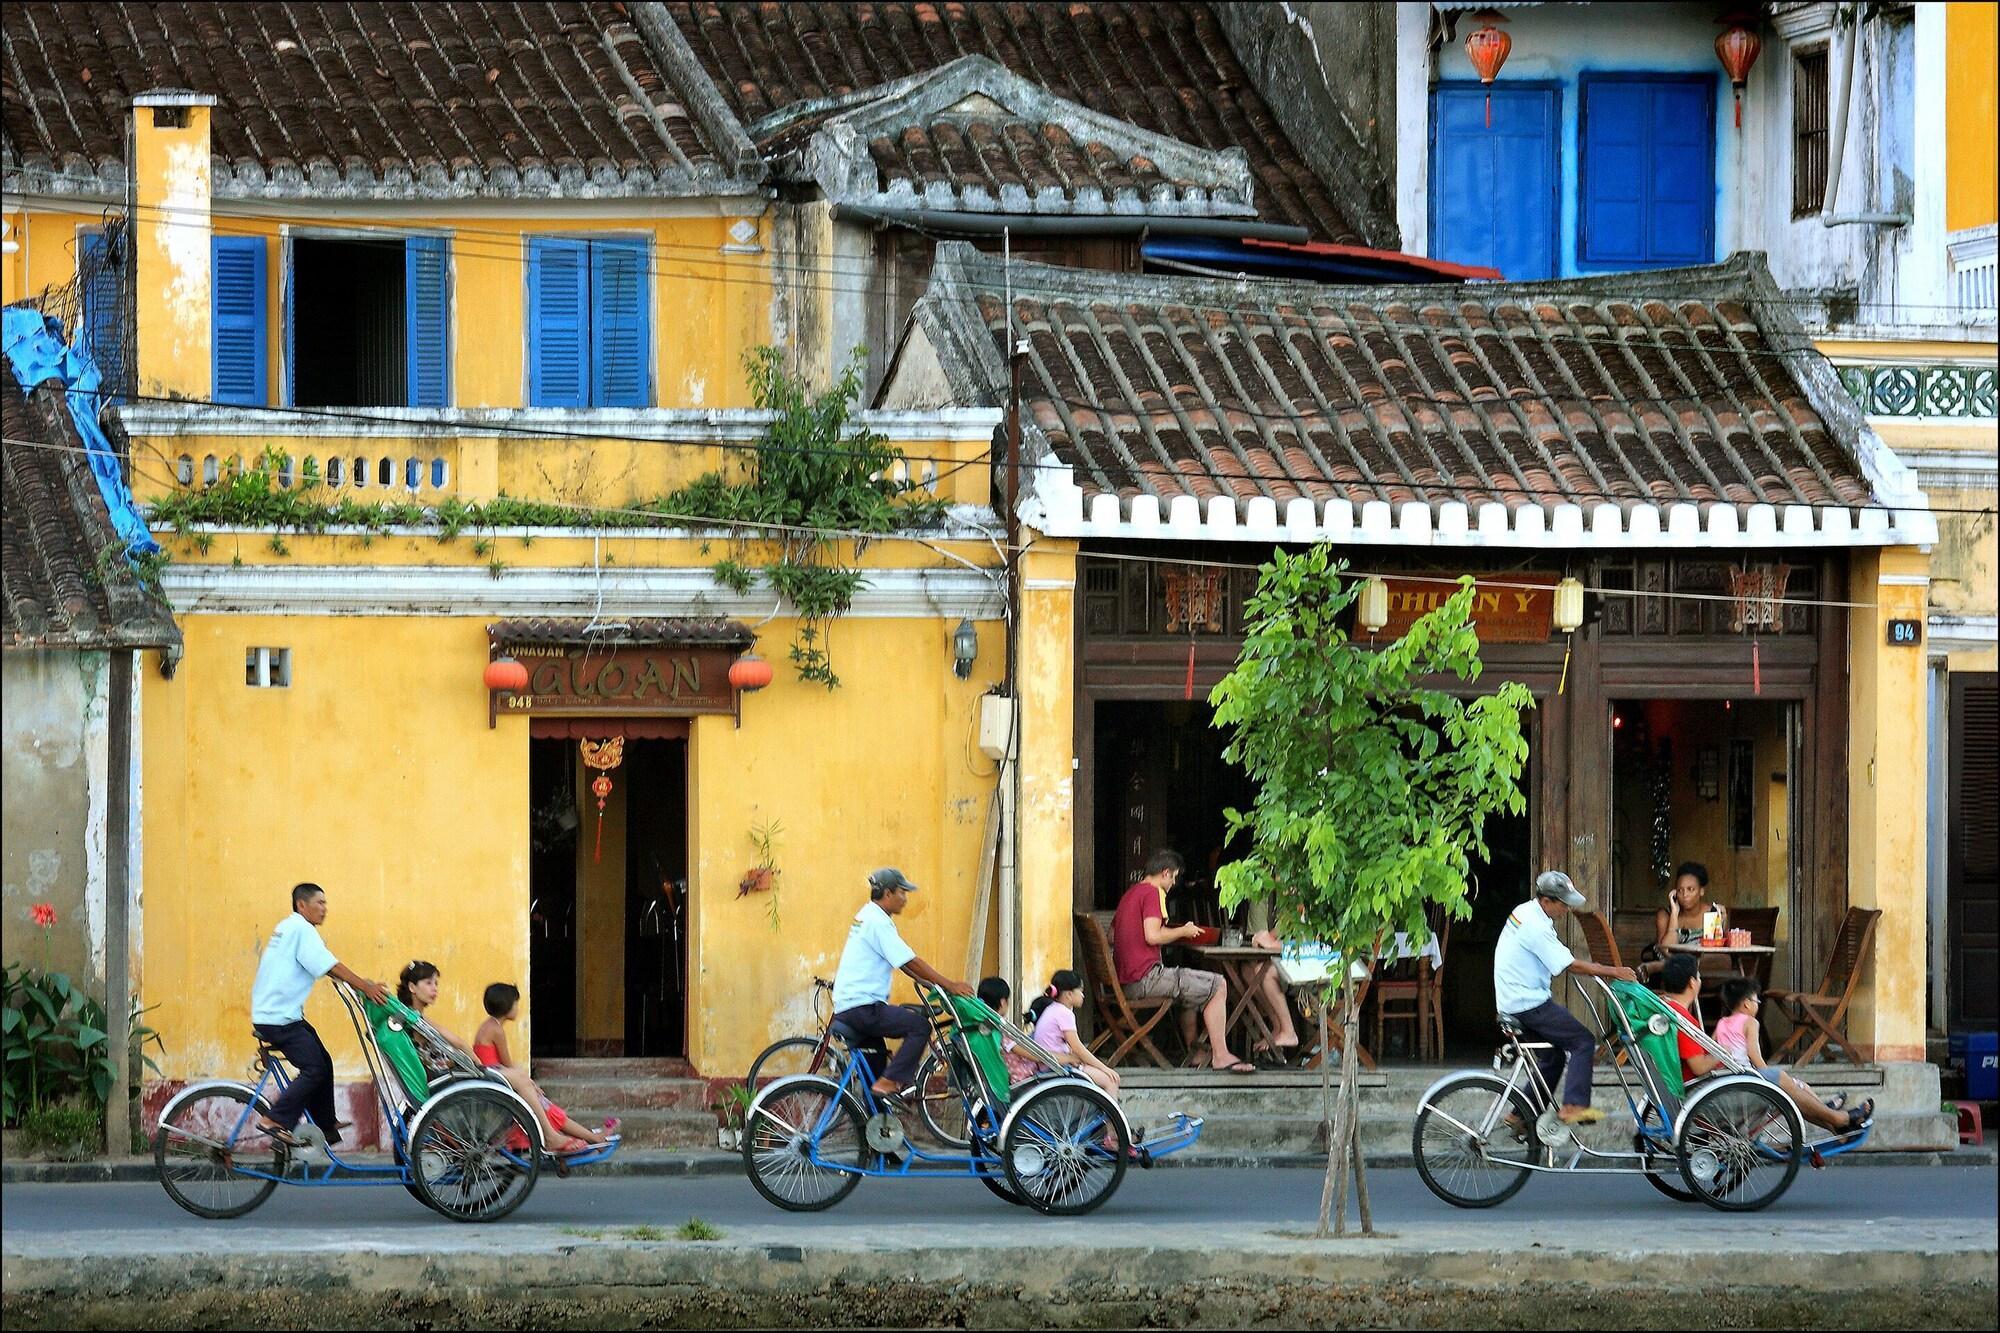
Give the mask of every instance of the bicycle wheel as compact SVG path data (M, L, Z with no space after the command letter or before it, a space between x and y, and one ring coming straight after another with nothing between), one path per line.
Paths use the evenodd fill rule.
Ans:
M971 1142L965 1104L950 1076L948 1062L934 1050L925 1057L910 1095L917 1103L921 1120L932 1137L943 1145L962 1150L969 1149Z
M1010 1114L1001 1138L1000 1155L1009 1187L1037 1212L1072 1217L1090 1212L1112 1197L1126 1170L1130 1146L1127 1128L1113 1101L1087 1082L1064 1080L1027 1093Z
M751 1183L769 1202L789 1211L819 1211L840 1202L860 1183L860 1171L868 1160L862 1109L831 1080L814 1076L796 1076L772 1084L753 1102L745 1122L741 1149Z
M1468 1073L1451 1080L1428 1095L1419 1109L1413 1130L1412 1151L1420 1176L1434 1195L1460 1208L1484 1208L1496 1205L1513 1196L1525 1183L1537 1151L1533 1113L1524 1094L1492 1074ZM1518 1118L1518 1131L1502 1121L1509 1110Z
M796 1075L817 1074L838 1082L845 1072L847 1055L845 1043L836 1037L828 1037L823 1053L820 1040L812 1037L798 1036L780 1039L765 1048L752 1063L746 1082L753 1089L760 1087L760 1080L772 1081Z
M1677 1156L1642 1133L1635 1132L1633 1144L1634 1151L1645 1155L1646 1165L1645 1180L1659 1192L1679 1202L1697 1202L1701 1196L1682 1188ZM1639 1123L1644 1124L1651 1113L1649 1100L1641 1098L1637 1105Z
M242 1216L266 1201L278 1181L240 1173L246 1169L282 1176L289 1158L284 1147L255 1129L255 1113L268 1113L268 1106L240 1086L222 1085L188 1094L163 1117L154 1141L154 1157L162 1186L175 1203L197 1216L218 1220Z
M1788 1189L1804 1157L1804 1130L1799 1114L1785 1093L1759 1079L1742 1078L1704 1087L1691 1096L1683 1114L1677 1147L1682 1177L1688 1188L1703 1202L1721 1211L1754 1211L1770 1205Z
M479 1222L497 1220L516 1209L533 1189L539 1174L538 1128L529 1112L513 1097L494 1087L469 1084L444 1090L421 1110L407 1148L407 1165L418 1194L432 1209L456 1221Z

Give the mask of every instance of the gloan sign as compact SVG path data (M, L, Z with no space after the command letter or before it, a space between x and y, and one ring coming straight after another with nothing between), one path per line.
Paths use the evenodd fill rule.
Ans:
M501 645L502 650L526 666L530 680L526 692L502 692L497 703L499 712L547 715L683 716L708 713L731 714L736 707L727 675L736 654L734 649L661 645L598 647L541 644Z
M1559 578L1555 574L1515 571L1477 575L1470 619L1482 643L1523 643L1547 641L1552 629L1555 585ZM1452 575L1440 573L1435 580L1420 581L1392 576L1385 578L1388 586L1388 619L1378 636L1392 640L1404 634L1415 620L1439 606L1458 590Z

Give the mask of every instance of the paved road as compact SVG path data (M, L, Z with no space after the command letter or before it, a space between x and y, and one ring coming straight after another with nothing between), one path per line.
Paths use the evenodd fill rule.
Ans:
M2000 1172L1993 1168L1871 1167L1802 1171L1787 1195L1765 1212L1738 1216L1671 1203L1638 1178L1537 1178L1510 1202L1480 1213L1449 1208L1428 1193L1413 1170L1372 1170L1368 1177L1378 1226L1449 1224L1491 1229L1497 1240L1524 1222L1587 1223L1597 1219L1624 1229L1641 1220L1685 1219L1707 1229L1735 1227L1766 1235L1787 1223L1841 1223L1886 1228L1901 1220L2000 1223ZM864 1181L849 1198L826 1213L793 1215L770 1206L742 1178L590 1179L580 1174L567 1181L546 1176L510 1222L595 1229L646 1224L676 1226L694 1216L718 1225L850 1231L883 1223L1022 1224L1032 1220L971 1181ZM259 1211L233 1222L205 1222L183 1213L153 1184L8 1185L0 1193L0 1222L10 1237L95 1233L139 1234L207 1227L329 1238L329 1231L433 1226L454 1229L397 1188L279 1189ZM1317 1210L1321 1173L1267 1168L1250 1170L1192 1169L1129 1173L1118 1194L1089 1221L1149 1224L1291 1227L1310 1224Z

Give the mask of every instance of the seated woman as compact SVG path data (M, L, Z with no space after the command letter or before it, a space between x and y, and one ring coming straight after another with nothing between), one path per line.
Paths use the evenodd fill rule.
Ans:
M518 1086L533 1089L532 1100L540 1106L557 1129L599 1147L608 1143L610 1135L615 1133L619 1122L614 1118L606 1118L602 1132L587 1127L567 1116L563 1109L548 1099L522 1068L514 1065L509 1056L504 1024L519 1017L520 989L508 983L493 983L485 989L482 1002L488 1016L476 1031L472 1051L481 1064L520 1078Z
M522 1071L498 1067L497 1072L537 1114L546 1151L559 1154L583 1151L593 1145L566 1133L549 1113L539 1091ZM422 1016L435 1003L440 991L440 973L435 964L415 959L399 975L397 999ZM426 1016L426 1020L439 1036L477 1061L473 1048ZM382 1005L383 1015L379 1019L370 1005L369 1021L377 1027L379 1041L383 1021L392 1011ZM419 1090L412 1088L411 1095L422 1099Z
M1667 907L1655 910L1656 939L1642 951L1639 972L1642 977L1656 975L1671 952L1670 945L1699 944L1702 938L1705 914L1712 906L1722 914L1726 929L1727 909L1718 904L1711 904L1706 895L1709 879L1707 868L1699 862L1687 861L1678 866Z
M1759 1075L1781 1088L1797 1107L1806 1120L1839 1135L1858 1131L1872 1119L1874 1101L1864 1101L1859 1107L1842 1111L1820 1100L1809 1087L1781 1071L1747 1059ZM1663 962L1659 978L1660 997L1691 1023L1700 1026L1691 1009L1698 1000L1700 985L1698 962L1691 954L1674 954ZM1716 1070L1723 1062L1683 1030L1677 1038L1685 1079L1699 1078ZM1728 1045L1718 1034L1718 1045Z

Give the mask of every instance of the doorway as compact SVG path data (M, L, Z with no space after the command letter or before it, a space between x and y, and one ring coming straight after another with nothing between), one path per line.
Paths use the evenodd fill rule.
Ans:
M538 726L577 731L575 735L538 736L531 740L530 1000L533 1008L532 1053L536 1056L685 1057L687 1031L687 743L683 736L625 736L621 763L606 774L612 781L601 814L590 786L597 773L583 766L578 741L586 734L601 738L607 729L537 721ZM674 721L656 729L685 729Z
M1217 866L1242 854L1241 847L1226 849L1225 808L1248 808L1256 789L1242 770L1222 759L1226 736L1211 725L1212 710L1205 701L1098 701L1095 721L1093 910L1111 910L1153 851L1178 850L1188 864L1168 906L1177 917L1216 924L1220 913L1213 880Z

